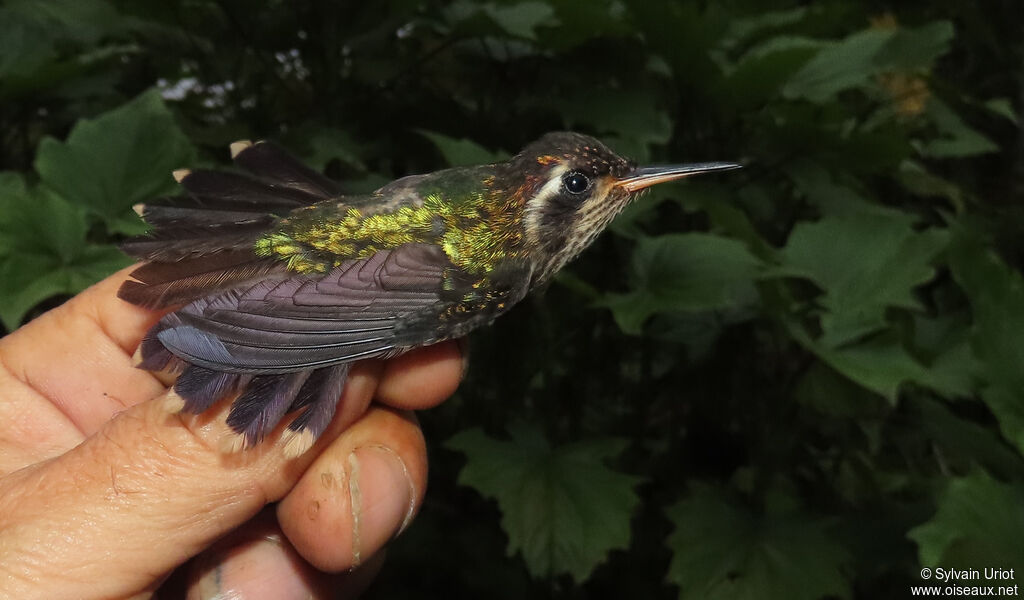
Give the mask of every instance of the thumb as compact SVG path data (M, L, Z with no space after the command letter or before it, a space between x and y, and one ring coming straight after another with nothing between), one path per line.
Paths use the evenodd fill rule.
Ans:
M293 459L286 459L275 434L257 448L241 454L225 455L218 450L219 439L227 432L222 409L196 417L167 414L159 399L134 406L119 414L75 448L55 458L27 467L0 480L0 579L16 587L5 590L13 597L84 597L120 597L154 589L165 575L230 531L254 517L264 505L284 497L324 446L340 432L329 430L313 450ZM357 373L350 379L343 402L366 406L373 394L378 377Z

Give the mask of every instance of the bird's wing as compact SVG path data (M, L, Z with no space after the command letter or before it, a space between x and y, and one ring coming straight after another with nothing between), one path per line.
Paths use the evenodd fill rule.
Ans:
M442 313L453 300L444 286L456 268L439 247L427 244L408 244L389 250L383 250L364 260L347 260L324 276L293 275L258 282L247 288L201 299L164 318L157 336L164 347L186 362L222 372L273 374L314 368L387 354L412 346L426 344L444 338L444 330L411 333L403 328L404 322Z
M294 431L311 431L314 439L326 425L344 380L348 363L365 358L387 356L463 334L491 320L525 295L530 274L508 271L481 291L472 285L473 279L453 265L439 246L415 243L377 252L370 258L346 261L324 276L293 275L261 281L246 288L201 299L163 318L142 343L143 368L160 369L175 359L189 364L174 388L188 411L199 413L230 391L243 389L227 421L252 444L270 430L286 412L312 404L291 426ZM317 410L319 415L314 424L305 423Z

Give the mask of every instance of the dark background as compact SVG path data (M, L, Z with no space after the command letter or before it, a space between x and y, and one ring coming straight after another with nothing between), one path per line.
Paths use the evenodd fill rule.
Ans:
M1024 569L1024 289L1020 274L1024 140L1018 116L1024 102L1024 25L1018 1L932 2L580 0L330 2L9 0L0 5L0 320L8 331L126 263L114 243L142 229L129 206L174 188L168 171L193 164L227 164L230 141L272 138L358 193L405 174L499 159L549 130L575 128L643 162L741 160L747 169L658 188L631 207L598 242L549 286L472 339L472 369L456 398L421 416L432 456L431 488L418 521L394 544L370 598L906 598L926 567L998 567Z

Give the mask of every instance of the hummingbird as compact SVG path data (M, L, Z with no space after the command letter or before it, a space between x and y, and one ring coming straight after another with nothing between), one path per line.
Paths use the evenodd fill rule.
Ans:
M289 413L296 413L283 434L285 455L297 456L309 449L331 421L351 365L359 360L393 357L412 349L463 336L506 312L585 249L628 203L649 186L698 174L739 168L738 163L722 162L639 167L592 137L572 132L552 132L535 141L507 161L402 177L367 195L344 195L339 183L311 169L271 142L235 142L230 149L236 171L182 170L173 172L184 193L134 207L152 230L123 244L124 251L142 261L118 291L120 299L149 309L173 309L146 333L136 354L139 368L178 374L165 402L171 411L200 414L225 397L232 397L227 423L234 434L225 449L234 452L260 443Z

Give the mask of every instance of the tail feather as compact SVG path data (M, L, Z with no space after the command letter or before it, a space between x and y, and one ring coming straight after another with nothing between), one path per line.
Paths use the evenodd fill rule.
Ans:
M118 297L134 304L148 308L160 308L188 303L219 289L227 289L262 278L275 271L284 270L282 263L255 256L250 250L217 251L207 255L184 258L171 262L148 262L135 269L131 275L134 280L126 281L118 291Z
M190 364L175 382L174 391L185 402L181 411L196 414L202 413L220 399L236 390L243 384L241 375L217 372Z
M285 374L254 377L242 393L232 404L226 423L237 433L243 436L246 445L251 446L258 443L275 428L294 401L302 385L310 375L309 370Z
M213 209L246 210L253 212L269 211L279 213L285 213L295 208L312 204L327 199L328 196L310 193L305 190L278 183L272 183L245 175L220 171L199 170L189 172L180 182L187 194L201 206Z
M326 199L339 196L342 192L337 182L306 166L273 143L263 141L246 147L233 157L236 165L263 180L272 184L299 190L322 199Z
M121 246L125 252L146 262L132 273L133 281L127 281L118 292L122 299L147 308L159 308L187 303L211 293L250 283L285 267L281 262L254 255L253 245L282 216L293 210L338 196L340 191L336 183L303 165L275 145L265 142L253 144L241 143L232 146L236 165L252 174L230 173L206 170L180 171L175 174L186 194L159 199L136 208L153 229L149 235L127 241Z

